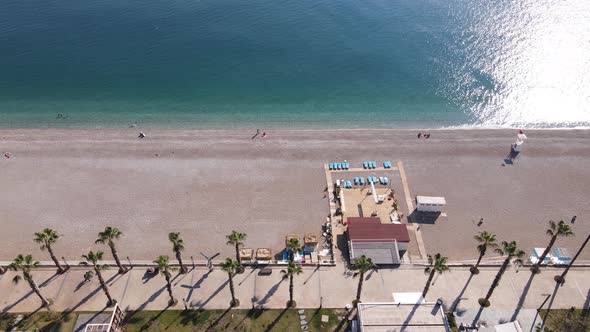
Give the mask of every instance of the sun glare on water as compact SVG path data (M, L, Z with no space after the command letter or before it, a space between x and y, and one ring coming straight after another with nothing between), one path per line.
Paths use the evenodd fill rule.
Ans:
M468 25L458 40L465 48L467 63L463 69L458 89L462 94L459 98L463 107L473 115L475 123L486 126L572 127L589 126L590 120L590 0L564 1L536 1L489 2L490 7L481 11L481 4L468 9Z

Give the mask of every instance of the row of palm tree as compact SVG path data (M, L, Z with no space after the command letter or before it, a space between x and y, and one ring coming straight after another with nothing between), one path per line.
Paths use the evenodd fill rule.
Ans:
M522 263L525 252L518 248L516 241L503 241L498 245L494 234L486 231L482 231L474 237L478 243L477 249L479 253L478 261L470 268L471 274L478 274L481 261L488 251L492 249L505 258L485 297L478 300L482 306L489 306L489 300L511 262ZM226 236L227 244L235 247L236 259L227 258L221 265L222 269L227 272L231 296L230 306L239 306L239 301L235 296L233 280L234 275L243 271L239 251L247 234L234 231ZM49 304L48 300L43 297L32 277L31 270L40 264L29 255L25 256L19 255L8 268L22 272L22 277L17 275L14 279L15 283L22 279L28 282L30 287L40 298L44 306ZM286 270L281 271L285 278L289 280L289 297L288 306L296 306L293 297L293 277L303 272L301 266L294 263L294 255L302 250L299 240L294 238L288 241L286 248L290 253L290 260ZM108 300L108 305L112 305L116 302L112 297L102 275L102 271L106 270L109 266L100 263L104 255L102 251L91 252L81 257L86 261L79 263L92 267ZM564 237L573 235L571 228L562 221L557 223L549 220L549 227L546 233L551 237L549 244L538 261L531 269L533 273L540 273L539 267L542 262L555 243L558 237ZM428 255L428 264L424 270L428 277L422 294L425 298L436 273L441 274L450 270L447 264L448 258L438 253L433 256ZM58 269L58 273L62 273L68 269L63 267L53 253L52 246L59 238L59 234L54 230L47 228L41 232L35 233L34 242L41 244L41 250L47 250ZM95 243L107 244L119 269L119 273L126 273L128 269L123 267L118 256L114 241L121 237L122 232L113 227L106 227L104 231L99 233ZM368 257L362 256L354 259L351 263L351 268L359 278L355 303L360 302L363 283L367 272L376 269L376 265ZM170 297L169 305L177 303L174 297L171 281L171 274L178 269L171 267L168 256L163 255L154 260L159 272L166 281L166 287ZM179 232L171 232L168 236L180 268L178 273L186 273L188 269L183 262L181 253L184 249L184 242Z

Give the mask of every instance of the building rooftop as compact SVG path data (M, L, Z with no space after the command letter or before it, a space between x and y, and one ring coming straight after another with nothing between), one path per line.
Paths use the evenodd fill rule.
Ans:
M390 303L359 303L358 308L359 326L360 332L394 332L399 331L412 332L416 331L421 332L427 331L436 332L448 332L449 330L443 313L440 307L433 304L421 304L413 305Z
M398 242L411 242L406 224L389 224L357 222L353 222L348 225L348 236L350 241L357 242L392 242L396 240Z

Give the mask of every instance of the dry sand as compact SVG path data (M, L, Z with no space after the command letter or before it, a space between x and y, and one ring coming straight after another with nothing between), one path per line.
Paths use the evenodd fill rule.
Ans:
M548 220L570 219L574 214L578 216L574 229L577 237L558 241L557 245L567 247L573 254L590 230L590 206L587 202L590 191L590 131L578 130L527 131L529 138L518 164L501 166L515 135L515 130L465 130L433 131L430 140L416 139L416 131L395 130L271 131L268 138L251 140L253 131L148 131L145 139L137 140L137 129L113 130L19 130L0 130L0 152L10 151L13 157L0 159L0 260L9 260L19 253L33 253L38 259L48 259L31 240L34 232L50 226L63 234L55 249L58 255L74 259L93 247L97 233L108 225L117 226L125 234L118 245L120 254L135 259L152 259L161 254L171 254L167 232L181 231L186 243L186 256L198 256L199 252L233 255L233 249L225 244L225 236L234 229L248 233L246 247L271 247L275 252L283 248L285 234L318 232L328 213L328 203L323 196L325 185L323 161L347 159L353 166L365 160L403 160L412 195L446 195L448 219L421 226L428 253L442 252L454 259L471 259L476 255L473 234L484 229L497 233L499 240L517 240L527 252L532 246L544 246L548 241L545 231ZM482 228L475 225L482 216L485 220ZM590 248L581 257L590 260Z

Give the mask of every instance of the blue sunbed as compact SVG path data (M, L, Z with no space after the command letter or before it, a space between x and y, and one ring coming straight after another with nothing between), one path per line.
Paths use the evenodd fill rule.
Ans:
M364 177L360 177L359 179L359 183L362 185L366 184L365 183L365 181Z
M348 170L349 168L349 164L347 161L345 164L345 169Z
M358 177L354 177L354 184L357 185L359 184L359 178Z
M340 163L336 163L336 166L338 170L342 169L342 164Z
M332 163L329 163L329 169L332 170L334 169L334 163L330 162Z
M366 169L368 168L368 164L365 160L365 162L363 162L363 168Z
M377 167L377 165L376 161L373 161L372 163L372 167L373 169Z
M388 183L389 182L387 177L384 177L384 184L387 185Z

